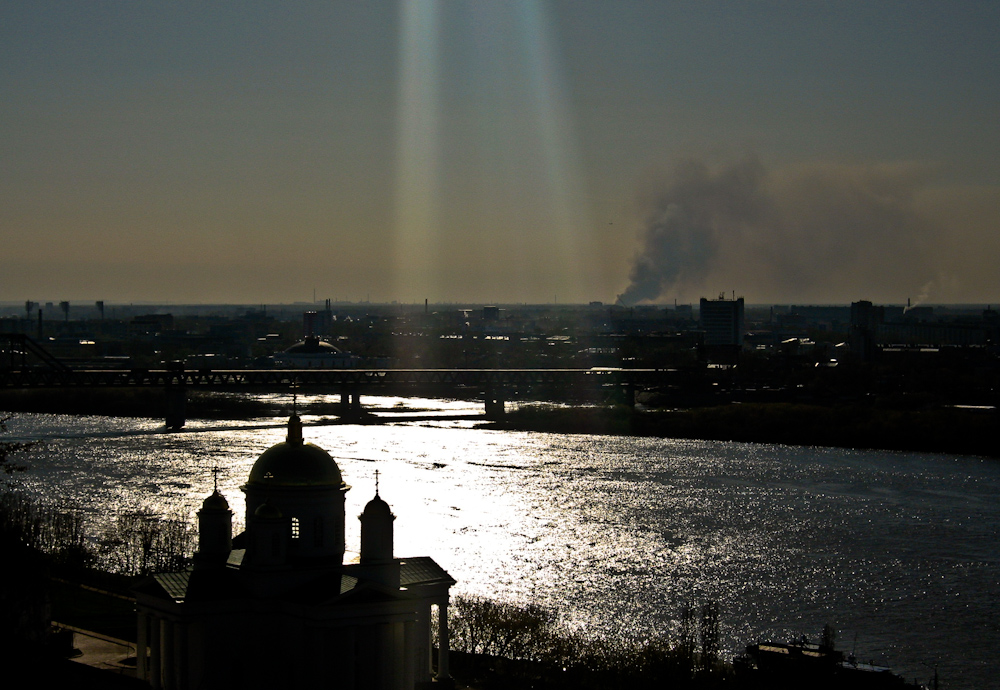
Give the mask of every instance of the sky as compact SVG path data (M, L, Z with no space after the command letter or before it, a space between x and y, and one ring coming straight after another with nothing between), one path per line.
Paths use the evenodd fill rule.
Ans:
M1000 303L1000 4L994 1L678 2L659 0L308 2L7 1L0 12L0 300L258 304L318 300L498 303L686 303L733 292L754 303Z

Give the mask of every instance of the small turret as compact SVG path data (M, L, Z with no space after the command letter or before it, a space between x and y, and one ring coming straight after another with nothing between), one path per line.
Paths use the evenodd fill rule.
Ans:
M400 583L400 568L393 555L394 530L393 525L395 518L389 506L379 495L376 488L376 495L366 506L359 518L361 522L361 544L360 563L369 579L393 588L398 588Z
M194 565L197 570L212 567L224 567L232 549L232 512L225 498L217 489L204 501L202 507L197 513L199 529L199 545L198 550L194 555Z
M393 543L394 535L393 523L395 519L388 504L377 494L367 505L359 518L361 522L361 547L360 562L365 565L372 564L382 564L393 561Z
M303 431L301 419L297 414L293 414L289 419L287 436L286 437L286 443L293 445L303 445Z

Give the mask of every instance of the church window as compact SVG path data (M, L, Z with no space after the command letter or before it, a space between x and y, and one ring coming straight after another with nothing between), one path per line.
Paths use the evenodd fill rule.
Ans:
M293 539L298 539L300 536L300 525L298 517L291 517L291 535Z

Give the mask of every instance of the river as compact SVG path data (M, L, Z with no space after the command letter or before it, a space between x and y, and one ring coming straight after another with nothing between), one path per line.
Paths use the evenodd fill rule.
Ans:
M826 622L838 630L840 647L889 666L909 679L928 679L937 664L945 688L999 688L997 652L1000 637L1000 462L974 457L699 441L483 430L466 421L427 420L378 425L333 425L305 416L305 438L331 452L349 483L347 548L359 545L358 514L375 491L375 469L379 470L381 495L395 511L397 556L431 555L459 581L453 591L556 606L565 625L594 636L637 637L671 632L683 603L719 602L724 648L732 655L754 640L817 637ZM96 517L135 506L190 516L213 487L213 468L219 467L219 486L241 521L244 508L241 486L258 454L284 437L284 419L190 423L183 432L167 433L160 420L20 414L9 423L10 438L43 440L28 459L31 468L18 479L29 490L80 506ZM389 413L431 408L441 414L471 411L471 402L365 398Z

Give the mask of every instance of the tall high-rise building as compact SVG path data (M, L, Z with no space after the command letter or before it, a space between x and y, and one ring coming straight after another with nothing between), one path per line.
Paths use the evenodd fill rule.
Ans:
M869 361L874 357L876 349L876 336L878 328L885 320L885 309L881 306L875 306L872 302L865 300L851 303L851 323L849 335L850 349L853 356L863 361Z
M705 333L705 344L709 346L731 346L742 347L744 338L744 301L742 297L730 300L721 297L716 300L700 299L700 324Z
M700 325L704 333L705 354L708 360L715 363L734 364L738 361L744 340L744 298L727 299L721 294L718 300L700 299Z

